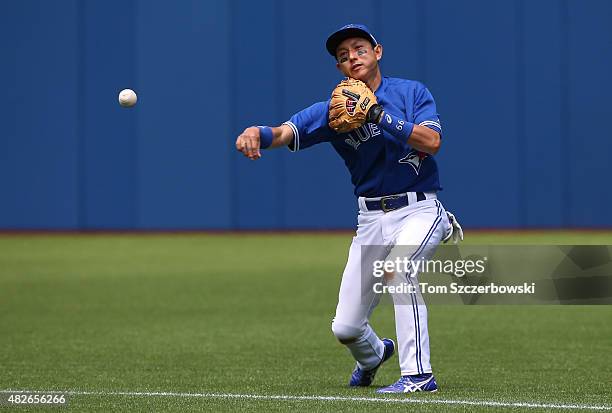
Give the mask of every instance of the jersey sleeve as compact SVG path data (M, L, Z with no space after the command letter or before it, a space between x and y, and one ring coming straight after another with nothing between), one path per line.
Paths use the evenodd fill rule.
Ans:
M319 143L330 141L334 133L329 127L327 118L328 112L329 101L324 102L319 102L295 114L287 121L283 123L292 129L294 137L293 141L287 147L293 152L304 149Z
M419 84L420 87L416 90L415 96L414 113L415 124L428 127L433 130L434 130L442 135L442 130L441 125L434 100L432 95L424 85Z

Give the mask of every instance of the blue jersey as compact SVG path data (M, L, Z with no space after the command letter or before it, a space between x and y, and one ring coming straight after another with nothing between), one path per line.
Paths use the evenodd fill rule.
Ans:
M293 151L301 150L322 142L329 142L343 159L350 172L356 196L377 197L405 192L426 192L440 190L437 164L432 156L412 149L408 144L399 140L382 129L379 125L368 123L347 133L338 134L328 126L329 101L319 102L293 115L285 124L293 128L294 140L288 148ZM441 134L440 122L433 97L423 84L411 80L383 77L381 84L374 94L386 113L413 123L428 127Z

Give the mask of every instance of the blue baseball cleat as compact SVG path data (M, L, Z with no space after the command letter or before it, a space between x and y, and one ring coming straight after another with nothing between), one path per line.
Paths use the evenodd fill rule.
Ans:
M395 350L395 343L390 339L385 338L381 341L383 341L384 347L384 351L382 359L380 363L374 368L370 370L364 370L357 366L353 372L349 384L350 387L366 387L371 385L375 377L377 371L383 363L387 360L394 354Z
M403 376L395 383L389 386L378 389L376 393L402 393L425 392L436 392L438 388L436 381L432 373L427 373L425 374L407 376Z

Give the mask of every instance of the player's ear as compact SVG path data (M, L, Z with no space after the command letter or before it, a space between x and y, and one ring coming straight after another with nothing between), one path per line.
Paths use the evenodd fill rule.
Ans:
M374 48L374 52L377 60L378 61L382 58L383 52L383 47L381 44L377 44Z

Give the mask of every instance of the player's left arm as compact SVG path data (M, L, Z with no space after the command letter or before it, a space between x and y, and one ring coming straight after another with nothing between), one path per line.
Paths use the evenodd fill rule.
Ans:
M418 83L419 87L415 93L414 102L414 122L410 122L399 116L390 113L384 112L380 120L379 125L390 134L401 141L406 143L413 148L419 151L434 155L439 151L441 144L441 127L433 97L424 85Z
M438 132L428 127L415 124L407 141L408 145L419 151L434 155L439 151L441 143L441 137Z
M395 138L409 145L416 150L433 155L439 151L441 143L441 136L439 132L427 126L410 122L394 114L383 112L379 125L386 131Z

